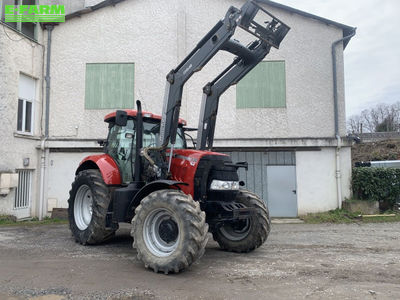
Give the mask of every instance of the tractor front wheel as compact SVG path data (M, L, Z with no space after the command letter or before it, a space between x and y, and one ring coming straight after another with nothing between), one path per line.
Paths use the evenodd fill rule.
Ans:
M177 273L187 268L204 254L205 248L208 238L207 234L208 230L208 225L205 221L205 213L201 211L199 203L194 201L191 196L177 190L166 189L153 192L143 199L135 211L135 215L132 221L132 229L131 234L134 240L133 246L137 251L137 256L144 264L146 268L150 268L157 272L163 272L166 274L173 272Z
M255 194L246 190L240 190L238 195L235 200L236 202L241 203L248 207L256 208L256 213L252 216L246 219L226 222L221 226L213 230L213 237L218 243L222 249L234 252L249 252L261 246L266 240L270 231L270 223L269 212L262 199L261 199Z
M104 182L99 170L90 169L82 171L77 175L70 191L70 197L68 201L68 213L70 228L76 241L84 245L89 244L95 244L100 243L111 238L118 227L106 228L106 218L109 205L111 200L109 190L107 186Z

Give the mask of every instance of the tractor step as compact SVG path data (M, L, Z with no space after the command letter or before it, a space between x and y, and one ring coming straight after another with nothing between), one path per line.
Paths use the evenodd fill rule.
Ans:
M212 224L221 223L219 222L238 220L246 219L256 214L256 208L251 207L247 207L240 203L235 202L215 201L208 201L205 208L207 219L207 223Z

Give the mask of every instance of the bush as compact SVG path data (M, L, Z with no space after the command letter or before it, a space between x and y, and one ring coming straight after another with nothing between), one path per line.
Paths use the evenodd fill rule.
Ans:
M375 168L360 167L356 168L353 168L352 179L352 187L354 196L358 199L363 200L379 201L381 208L392 207L400 197L400 169L392 168Z

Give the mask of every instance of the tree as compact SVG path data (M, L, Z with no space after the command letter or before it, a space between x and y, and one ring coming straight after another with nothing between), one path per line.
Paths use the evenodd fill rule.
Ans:
M363 110L360 115L354 115L348 118L347 125L348 132L354 134L358 134L364 132L383 132L400 131L400 102L398 102L390 105L386 104L379 104L372 108Z

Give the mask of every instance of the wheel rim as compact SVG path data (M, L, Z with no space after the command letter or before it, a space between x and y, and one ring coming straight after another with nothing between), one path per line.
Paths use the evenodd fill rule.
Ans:
M235 221L233 222L224 224L219 230L220 230L221 234L231 241L238 241L243 239L248 236L249 233L251 228L251 223L250 219L246 219L244 220Z
M79 187L79 188L76 194L74 204L74 216L75 222L77 226L80 230L85 230L89 225L92 218L92 209L93 199L91 190L88 185L83 185Z
M159 257L165 257L171 255L177 247L179 242L180 233L178 224L172 213L168 210L164 209L156 209L149 214L146 218L143 226L143 237L146 245L150 252L155 255Z

